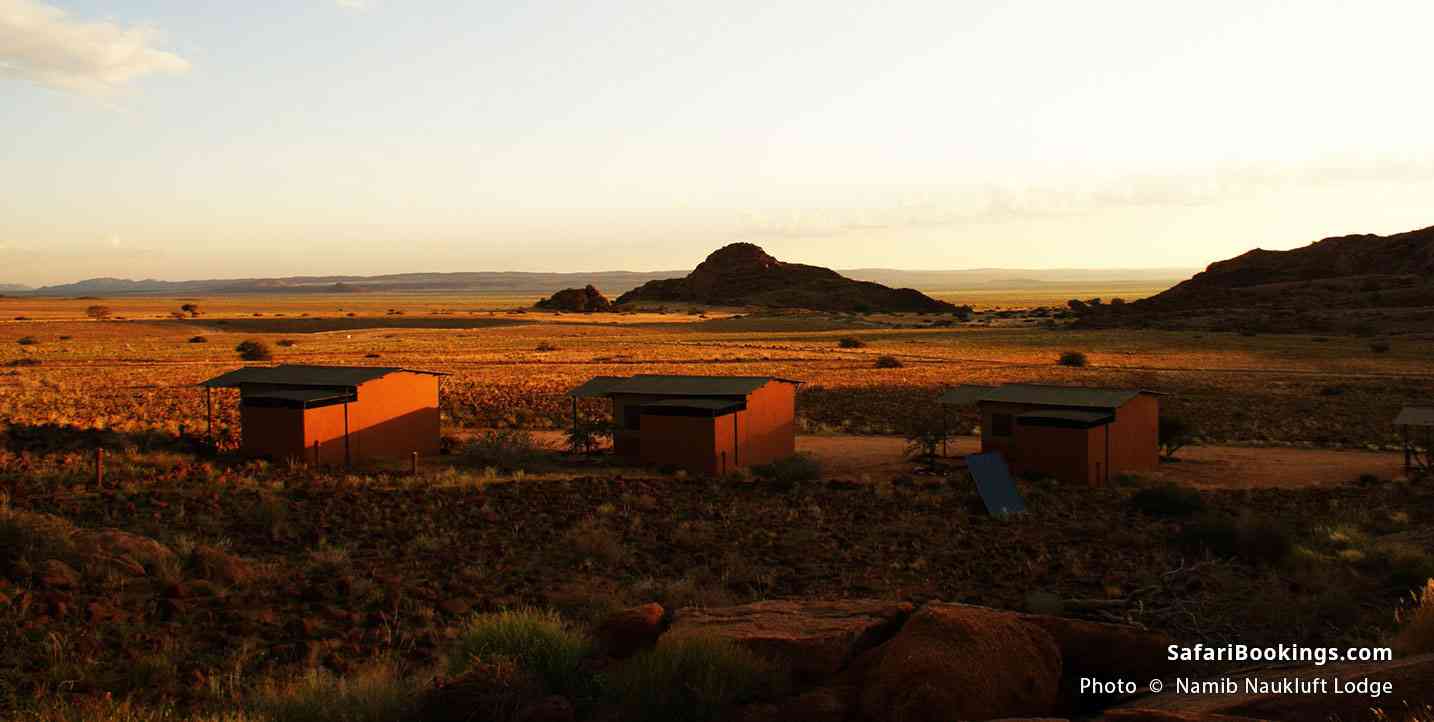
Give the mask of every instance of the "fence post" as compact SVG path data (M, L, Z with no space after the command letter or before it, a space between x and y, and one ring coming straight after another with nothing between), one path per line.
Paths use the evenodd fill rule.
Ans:
M316 439L313 444L313 449L314 465L316 466L320 465L320 442Z
M417 476L418 472L418 458L419 456L417 451L413 451L411 454L411 472L413 476Z
M103 448L97 448L95 452L95 459L94 463L95 475L95 483L97 488L102 487L104 479L104 452Z

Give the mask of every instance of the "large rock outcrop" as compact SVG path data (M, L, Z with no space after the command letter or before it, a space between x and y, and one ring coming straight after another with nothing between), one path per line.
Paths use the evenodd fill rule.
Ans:
M538 301L535 305L539 309L586 313L606 311L611 310L612 302L591 284L583 288L571 288L560 290L548 298Z
M1152 325L1168 327L1239 328L1270 332L1316 332L1367 329L1372 332L1427 326L1434 316L1434 227L1387 236L1355 235L1327 238L1303 247L1286 251L1252 250L1236 257L1212 263L1202 272L1159 294L1124 305L1103 304L1076 309L1089 325Z
M851 312L949 312L957 310L952 304L931 298L913 289L893 289L876 283L853 280L827 268L779 261L754 244L734 243L713 252L685 278L651 281L620 296L616 303L653 302L682 302L714 305L779 307Z

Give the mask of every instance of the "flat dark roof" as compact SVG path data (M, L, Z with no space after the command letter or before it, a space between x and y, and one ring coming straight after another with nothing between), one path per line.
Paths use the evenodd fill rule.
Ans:
M1434 427L1434 406L1405 406L1393 422L1397 426L1430 427Z
M1143 394L1157 394L1151 391L1136 389L1117 389L1012 383L998 386L984 386L964 385L951 389L938 398L941 403L955 405L967 405L986 402L1100 409L1115 409Z
M448 375L440 372L418 370L398 367L291 365L268 366L249 366L234 370L200 383L201 387L220 388L232 388L247 384L255 384L304 387L354 387L393 373L403 372L442 376Z
M641 374L629 377L599 376L570 391L569 395L579 397L608 396L622 394L685 396L746 396L773 381L800 385L801 381L769 376L710 376Z

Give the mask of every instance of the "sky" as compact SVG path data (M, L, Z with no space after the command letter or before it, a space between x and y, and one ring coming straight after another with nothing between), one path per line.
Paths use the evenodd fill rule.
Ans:
M0 281L35 285L98 276L166 279L463 270L595 271L688 269L725 242L752 241L782 259L842 268L1196 268L1256 247L1286 250L1330 235L1401 232L1434 224L1434 94L1428 93L1428 27L1434 27L1434 3L1423 0L1004 1L726 0L714 3L607 0L603 2L371 0L298 0L209 3L175 0L0 0L0 247Z

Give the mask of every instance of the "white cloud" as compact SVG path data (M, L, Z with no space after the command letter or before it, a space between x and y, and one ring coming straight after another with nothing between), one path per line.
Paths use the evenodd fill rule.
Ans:
M177 55L152 47L159 33L154 28L140 25L123 26L115 22L85 22L72 17L63 10L34 0L0 0L0 76L21 79L51 88L89 95L103 95L114 92L134 79L154 73L180 73L189 69L189 63Z
M362 11L370 8L374 5L374 0L334 0L335 4L339 7L347 10Z

